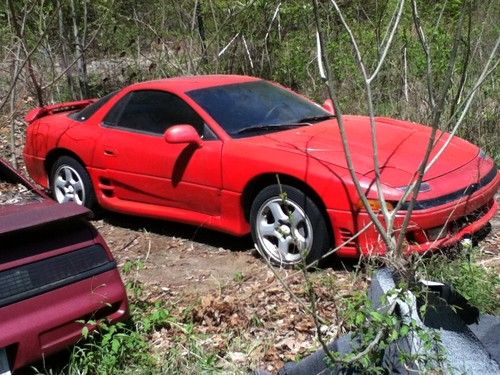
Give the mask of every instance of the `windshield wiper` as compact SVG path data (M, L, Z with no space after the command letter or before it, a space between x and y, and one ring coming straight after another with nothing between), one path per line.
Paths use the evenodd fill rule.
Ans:
M256 132L268 130L284 130L296 127L300 127L307 126L307 124L301 123L285 123L281 124L272 124L258 125L246 127L239 130L231 134L239 135L243 134Z
M322 115L306 117L299 120L298 119L298 123L307 123L318 122L330 119L335 117L335 115L331 114L327 115Z

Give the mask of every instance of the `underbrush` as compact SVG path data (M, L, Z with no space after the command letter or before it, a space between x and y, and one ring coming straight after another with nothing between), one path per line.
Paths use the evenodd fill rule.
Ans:
M84 327L82 331L83 340L72 348L68 358L34 367L33 372L38 375L45 374L49 375L124 374L170 374L174 375L240 373L236 368L226 369L232 365L227 363L220 364L220 358L204 344L208 338L194 331L194 325L184 318L189 314L189 307L179 314L175 306L164 301L150 302L143 298L143 287L134 277L133 273L143 268L142 262L127 262L122 269L125 278L131 280L126 282L130 305L130 319L126 322L121 322L112 325L105 322L88 321L84 323L98 326L98 330L90 331ZM66 360L66 364L59 363Z

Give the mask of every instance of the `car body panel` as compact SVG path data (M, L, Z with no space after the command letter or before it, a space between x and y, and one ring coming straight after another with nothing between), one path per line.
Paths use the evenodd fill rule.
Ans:
M108 180L105 188L110 194L103 194L101 199L105 200L110 196L122 200L187 209L193 209L198 212L217 216L220 212L221 168L221 156L222 142L218 140L207 142L200 149L196 145L176 144L169 144L160 136L132 132L120 129L104 128L96 144L96 149L92 166L95 171L99 170L99 181ZM144 148L145 143L148 147Z

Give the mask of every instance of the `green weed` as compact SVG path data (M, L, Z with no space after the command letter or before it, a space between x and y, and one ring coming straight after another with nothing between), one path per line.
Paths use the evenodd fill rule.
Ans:
M423 259L420 269L424 276L429 279L444 282L450 284L471 303L485 313L491 313L496 314L500 313L500 277L494 269L489 269L477 263L476 259L478 255L479 249L475 248L470 251L459 253L454 259L450 259L442 255L437 254L427 259Z

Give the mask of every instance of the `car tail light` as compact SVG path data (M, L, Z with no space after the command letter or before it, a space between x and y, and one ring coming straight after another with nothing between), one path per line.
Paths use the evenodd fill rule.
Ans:
M112 269L116 268L116 263L110 260L104 248L98 244L72 252L63 254L32 263L23 265L9 269L0 272L0 307L8 305L55 289L99 274Z

